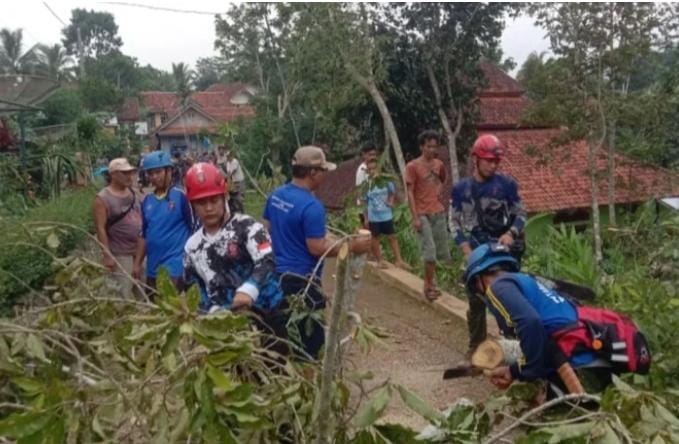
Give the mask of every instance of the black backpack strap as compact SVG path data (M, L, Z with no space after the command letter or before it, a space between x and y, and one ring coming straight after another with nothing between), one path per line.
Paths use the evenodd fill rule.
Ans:
M471 195L475 212L477 217L477 221L480 227L485 231L487 231L487 226L486 228L485 220L482 213L478 187L473 177L470 177L470 181Z
M136 201L136 194L132 188L129 188L131 192L132 196L132 201L129 207L124 210L120 213L116 215L109 217L106 222L106 230L110 229L111 227L119 222L134 208Z

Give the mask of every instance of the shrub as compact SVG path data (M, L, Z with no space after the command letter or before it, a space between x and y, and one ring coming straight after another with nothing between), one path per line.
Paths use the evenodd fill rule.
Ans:
M27 211L24 215L16 217L8 217L0 219L0 290L0 312L8 312L17 302L20 297L32 289L39 288L53 273L52 266L53 256L62 257L81 244L87 235L79 229L66 227L56 224L70 224L91 232L93 227L90 215L91 202L96 190L92 188L84 188L66 192L58 199Z

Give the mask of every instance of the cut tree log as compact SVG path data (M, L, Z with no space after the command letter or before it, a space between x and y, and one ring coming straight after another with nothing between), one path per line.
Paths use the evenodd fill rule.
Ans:
M471 362L474 367L491 370L503 364L505 360L505 354L502 347L498 341L491 339L487 339L478 346L471 357Z

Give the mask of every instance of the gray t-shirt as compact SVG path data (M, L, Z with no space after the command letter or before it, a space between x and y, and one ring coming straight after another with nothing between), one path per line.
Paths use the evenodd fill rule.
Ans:
M109 243L109 249L113 255L134 255L136 251L138 240L142 229L141 206L142 196L138 193L134 191L126 197L117 197L106 187L99 192L98 196L103 202L107 210L107 219L109 220L117 215L121 214L128 209L132 204L132 209L121 219L111 226L107 227L107 232Z

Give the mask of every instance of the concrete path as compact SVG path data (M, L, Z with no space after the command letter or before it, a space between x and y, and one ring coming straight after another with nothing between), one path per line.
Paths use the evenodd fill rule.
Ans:
M371 371L375 379L368 385L373 387L387 380L403 385L437 408L443 409L461 396L474 400L482 400L491 392L492 386L482 377L442 381L442 370L462 361L467 345L467 332L464 317L466 303L445 294L434 305L428 302L413 288L421 288L421 280L409 273L397 269L379 270L367 268L357 302L358 310L364 321L386 333L385 345L377 347L367 354L361 353L354 345L348 354L349 366L359 372ZM384 420L417 428L423 427L427 423L403 405L396 393ZM335 264L327 263L324 285L330 296L335 286L331 273ZM446 306L459 315L447 311Z

